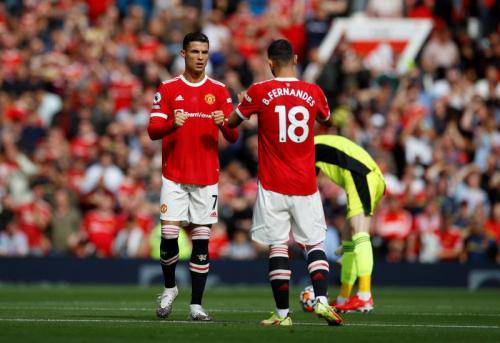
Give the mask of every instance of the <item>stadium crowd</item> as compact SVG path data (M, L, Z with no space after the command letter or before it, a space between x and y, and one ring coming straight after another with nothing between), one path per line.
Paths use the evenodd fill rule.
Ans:
M269 41L279 37L289 38L300 58L300 70L317 59L317 49L335 18L349 16L361 9L365 16L431 18L435 25L413 68L405 76L364 63L347 42L340 42L317 82L326 93L333 112L333 127L327 132L341 134L365 146L380 166L386 178L387 194L379 205L372 230L375 254L390 261L419 261L425 263L441 261L500 262L500 165L499 98L500 27L498 23L498 1L492 0L375 0L302 0L252 1L100 0L8 1L0 2L0 256L51 255L143 257L159 255L158 211L161 182L161 149L159 143L150 140L146 131L153 94L159 83L183 71L182 59L178 55L184 33L201 29L209 36L211 55L208 70L212 77L225 83L235 97L253 82L271 78L264 53ZM211 258L254 259L262 252L249 241L253 205L256 195L257 147L256 120L245 122L236 145L221 140L220 222L213 227L210 248ZM344 225L345 198L340 189L322 176L318 177L329 229L329 249L331 258L338 243L338 228Z

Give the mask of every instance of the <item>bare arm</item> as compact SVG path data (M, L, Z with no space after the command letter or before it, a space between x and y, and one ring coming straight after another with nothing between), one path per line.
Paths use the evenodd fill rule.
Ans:
M215 124L218 126L224 137L228 142L233 143L238 139L239 134L237 129L232 127L228 127L227 122L228 124L229 118L225 118L224 115L223 111L217 110L219 111L214 111L212 114Z
M237 111L233 111L229 117L227 123L227 127L230 128L235 128L241 124L243 120L236 112Z

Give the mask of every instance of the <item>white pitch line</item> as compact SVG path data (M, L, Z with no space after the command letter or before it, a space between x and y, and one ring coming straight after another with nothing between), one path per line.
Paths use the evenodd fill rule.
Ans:
M169 320L165 321L157 320L140 320L118 319L51 319L29 318L0 318L0 322L34 322L57 323L155 323L163 325L174 324L199 324L203 325L232 324L253 324L258 325L258 322L242 321L221 321L203 322L176 320ZM343 326L381 327L404 327L415 328L415 327L455 329L500 329L500 326L476 325L466 325L414 324L398 324L376 323L347 323ZM299 326L325 326L324 323L295 322L294 325Z
M83 311L123 311L127 312L142 311L148 312L151 311L155 311L155 307L78 307L65 307L43 306L0 306L0 310L60 310ZM457 312L455 313L449 312L390 312L376 310L374 314L397 316L401 315L412 316L444 316L448 317L459 316L492 317L500 317L500 313L475 313ZM208 311L227 313L267 313L271 311L267 309L258 310L240 309L229 309L207 308Z
M146 311L148 312L156 310L154 306L148 308L146 307L137 308L127 307L117 307L119 308L111 307L73 307L33 306L15 306L17 307L0 306L0 310L52 310L85 311L123 311L127 312L142 311ZM260 310L256 310L224 309L213 309L207 308L208 311L218 312L239 313L268 313L272 311L266 309Z

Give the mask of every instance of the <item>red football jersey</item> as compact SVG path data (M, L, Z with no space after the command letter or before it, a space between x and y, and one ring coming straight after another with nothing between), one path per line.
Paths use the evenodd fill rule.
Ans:
M97 211L89 211L85 216L82 224L84 232L86 233L90 242L94 244L97 252L107 257L112 256L112 245L117 233L120 228L119 218L113 213L104 214Z
M317 116L323 120L328 120L330 112L325 95L319 86L292 78L277 78L252 85L248 90L242 102L235 111L242 119L247 119L253 114L258 114L258 135L259 141L258 152L259 168L258 177L264 189L287 195L310 195L317 191L315 167L315 156L313 126Z
M162 135L162 151L163 175L168 179L178 183L201 185L211 185L218 182L219 172L218 144L219 130L212 117L212 111L221 110L227 118L233 110L232 100L225 85L206 76L200 83L192 83L188 81L181 75L160 85L154 98L148 130L152 138L157 137L156 133L168 127L173 127L174 113L181 111L188 115L184 125L175 129L166 135ZM221 130L226 138L231 141L236 141L238 133L236 129L229 129L224 125Z
M51 214L51 209L48 203L42 202L37 202L35 203L31 202L20 206L18 209L19 221L19 226L21 230L25 233L28 239L29 246L32 248L38 248L42 242L44 232L46 228L39 225L36 218L37 216L41 216L42 221L46 223L50 222Z

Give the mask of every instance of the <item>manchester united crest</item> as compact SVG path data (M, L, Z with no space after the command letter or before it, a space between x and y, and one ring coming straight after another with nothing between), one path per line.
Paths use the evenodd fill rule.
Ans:
M167 206L166 204L162 204L160 207L160 211L163 215L164 214L167 212Z
M205 102L209 105L210 105L214 104L216 99L214 95L210 93L208 94L206 94L204 100L205 98Z

